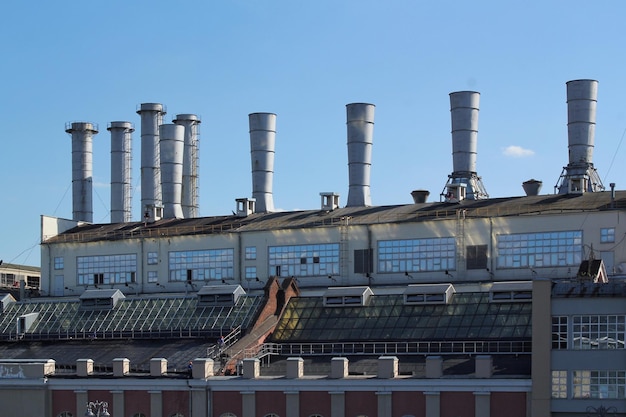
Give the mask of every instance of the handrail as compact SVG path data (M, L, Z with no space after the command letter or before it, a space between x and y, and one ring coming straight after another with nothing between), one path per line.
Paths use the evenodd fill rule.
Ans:
M440 355L463 354L530 354L532 350L532 342L528 339L518 341L432 341L398 342L336 342L268 344L267 350L285 356L295 355L308 356L333 355L353 355L392 354L413 355L436 354ZM258 350L263 351L264 347Z

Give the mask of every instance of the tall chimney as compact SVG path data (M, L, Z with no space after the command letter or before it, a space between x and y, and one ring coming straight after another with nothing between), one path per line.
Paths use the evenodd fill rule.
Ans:
M155 220L155 209L162 207L161 186L160 160L159 137L159 125L162 124L162 119L166 112L163 106L158 103L142 103L137 111L141 118L141 208L145 221L151 221Z
M569 161L567 166L563 168L558 187L560 194L592 192L605 190L593 164L593 153L595 134L598 80L583 79L566 82L567 94L568 120L568 147Z
M198 173L199 169L199 125L201 121L199 117L193 114L178 114L173 122L184 127L184 143L183 166L182 191L182 207L184 218L193 218L198 217L199 199L199 177Z
M270 113L250 113L249 119L251 154L253 198L256 200L256 213L274 212L273 193L272 195L273 184L276 125L276 114Z
M352 103L346 105L347 121L347 137L348 157L349 179L349 189L347 203L346 207L354 207L371 206L370 179L372 146L373 142L374 117L375 107L373 104L363 103Z
M88 122L73 122L70 124L66 124L66 132L71 134L72 144L72 170L73 220L78 221L93 222L93 197L92 193L93 181L93 136L98 133L98 125Z
M113 121L108 125L107 130L111 132L111 210L110 215L112 223L130 222L132 218L131 207L131 189L132 133L135 129L131 122L123 121Z
M451 202L457 202L464 199L484 199L489 197L476 170L477 140L480 93L471 91L450 92L450 109L451 113L452 139L453 171L450 175L444 190L445 200Z
M162 184L163 206L163 218L184 218L181 203L183 171L184 137L185 131L184 126L173 124L163 124L159 126L160 142L160 159Z

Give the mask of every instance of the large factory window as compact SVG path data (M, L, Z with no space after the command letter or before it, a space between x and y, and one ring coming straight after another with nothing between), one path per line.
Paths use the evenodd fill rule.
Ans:
M124 255L77 256L77 265L78 285L111 284L135 282L135 276L137 268L137 254L126 254Z
M234 249L211 249L209 250L183 251L169 252L169 277L170 281L202 281L228 279L234 278Z
M528 233L499 235L497 239L497 268L518 268L541 267L570 266L579 266L582 260L582 231L559 231L555 232Z
M328 244L295 245L279 246L273 246L269 247L269 270L274 271L276 276L287 277L322 276L335 275L339 275L339 244L335 243Z
M456 246L454 237L437 238L412 239L381 241L378 242L378 273L402 273L456 270Z

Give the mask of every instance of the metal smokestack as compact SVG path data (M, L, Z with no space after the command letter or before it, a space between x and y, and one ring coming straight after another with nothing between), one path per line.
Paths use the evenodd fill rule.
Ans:
M163 218L184 218L181 204L182 188L183 167L184 139L185 129L183 126L175 124L163 124L159 127L160 141L161 173L162 183L163 205Z
M477 140L480 93L472 91L450 92L450 103L452 134L453 171L449 178L444 191L446 201L457 202L463 199L470 199L474 200L488 198L488 195L476 170Z
M567 166L563 169L560 179L559 194L603 191L604 187L593 165L593 153L595 134L598 81L587 79L570 81L566 83L567 93L568 119L568 147L569 161Z
M158 103L142 103L137 111L141 118L141 208L144 215L144 221L155 220L155 209L162 207L160 163L159 134L159 127L162 123L162 119L166 112L163 106Z
M182 190L182 207L184 218L193 218L198 217L199 199L199 173L199 125L201 122L198 116L191 114L178 114L173 122L184 127L184 144L183 167Z
M374 116L375 108L374 104L362 103L352 103L346 105L347 121L347 136L349 179L349 189L347 203L347 207L354 207L371 206L370 179L372 146L373 142Z
M252 196L256 201L256 207L255 212L260 213L274 212L273 193L272 195L273 183L276 127L276 114L270 113L250 113L249 119L251 155L252 175L252 185L253 191Z
M98 128L97 124L86 122L74 122L66 125L65 131L71 135L72 143L72 170L73 220L78 221L93 222L93 198L92 194L93 180L93 171L92 160L93 154L93 136L98 133Z
M123 121L114 121L109 124L106 130L111 131L111 223L116 223L129 222L132 220L131 189L132 133L135 130L131 122Z

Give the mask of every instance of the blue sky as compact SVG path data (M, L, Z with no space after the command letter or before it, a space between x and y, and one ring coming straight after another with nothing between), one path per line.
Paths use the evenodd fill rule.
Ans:
M98 122L101 132L94 138L94 222L109 222L110 196L110 135L105 128L110 121L132 121L137 128L133 136L133 211L139 220L139 117L135 110L141 102L159 102L167 107L166 123L180 113L198 114L202 119L200 143L200 215L230 215L236 198L252 196L248 121L249 112L277 113L274 203L279 210L318 209L321 191L340 193L342 206L347 201L348 183L345 104L364 101L376 105L371 176L372 204L377 205L410 204L412 189L430 189L430 201L437 201L452 169L449 92L473 90L481 93L478 141L477 170L490 197L523 196L522 182L532 178L543 181L542 195L552 193L564 166L568 164L566 81L588 77L599 81L594 163L605 186L614 181L617 189L626 189L626 146L621 146L626 128L626 64L624 22L626 3L619 1L444 1L318 0L312 3L294 0L152 1L66 1L6 2L0 15L1 65L0 174L0 259L12 263L40 265L40 214L71 219L71 141L63 126L70 121Z

